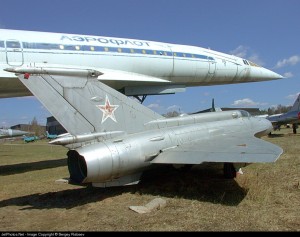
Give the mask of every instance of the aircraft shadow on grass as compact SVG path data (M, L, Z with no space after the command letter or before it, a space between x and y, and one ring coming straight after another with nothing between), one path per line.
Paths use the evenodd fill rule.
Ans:
M270 138L283 137L286 135L284 134L269 134L268 137Z
M180 171L167 167L162 167L164 168L147 171L144 174L139 185L116 187L112 187L104 189L87 186L70 190L65 190L56 192L38 193L9 199L0 201L0 208L8 206L23 206L22 210L39 209L45 209L60 208L69 209L91 203L100 202L108 198L118 196L124 193L140 194L138 195L149 194L155 196L159 196L163 198L180 198L204 202L208 202L230 206L237 206L244 198L247 194L247 190L241 188L235 180L224 179L221 173L204 170L198 170Z
M273 134L269 134L268 137L272 138L281 137L285 137L294 136L295 137L300 136L299 132L298 134L290 133L276 133L278 134L271 133Z
M62 158L62 159L51 160L39 161L37 162L23 163L8 165L4 165L0 166L0 176L3 176L17 174L33 171L47 169L60 167L65 166L67 166L67 160L66 158Z

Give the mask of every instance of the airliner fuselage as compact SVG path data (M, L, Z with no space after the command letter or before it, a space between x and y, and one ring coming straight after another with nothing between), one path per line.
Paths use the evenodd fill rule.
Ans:
M168 94L183 91L186 87L208 85L215 85L263 81L283 78L278 74L259 66L247 60L234 56L199 47L140 40L97 36L78 35L72 34L11 30L1 29L0 34L0 98L31 95L29 91L21 84L14 73L3 71L7 68L27 68L31 66L53 68L53 70L69 70L94 69L103 73L98 79L104 83L128 95Z

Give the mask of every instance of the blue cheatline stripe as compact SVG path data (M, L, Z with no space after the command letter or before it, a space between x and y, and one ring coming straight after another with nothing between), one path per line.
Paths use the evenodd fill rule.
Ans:
M154 50L134 48L111 47L87 45L71 45L61 44L43 43L39 43L23 42L23 48L26 49L50 50L72 51L85 52L109 52L113 53L132 54L157 55L165 56L169 56L169 57L173 56L177 58L197 59L210 60L216 60L212 57L208 56L199 54L195 54L180 52L175 52L158 50ZM4 48L4 41L0 41L0 47Z

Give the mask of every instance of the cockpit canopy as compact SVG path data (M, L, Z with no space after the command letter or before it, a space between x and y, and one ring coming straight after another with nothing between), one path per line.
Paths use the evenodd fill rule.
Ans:
M241 114L242 117L251 117L250 113L244 110L239 110Z
M252 62L248 60L244 59L243 60L244 64L247 65L253 66L256 67L262 67L260 66L259 65Z

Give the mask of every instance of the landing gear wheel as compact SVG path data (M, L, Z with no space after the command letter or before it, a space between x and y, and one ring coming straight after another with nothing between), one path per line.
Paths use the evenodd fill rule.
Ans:
M293 134L297 134L297 124L295 122L292 126L293 130Z
M232 179L236 177L236 171L234 165L231 163L224 163L223 172L224 170L224 177L227 179Z

